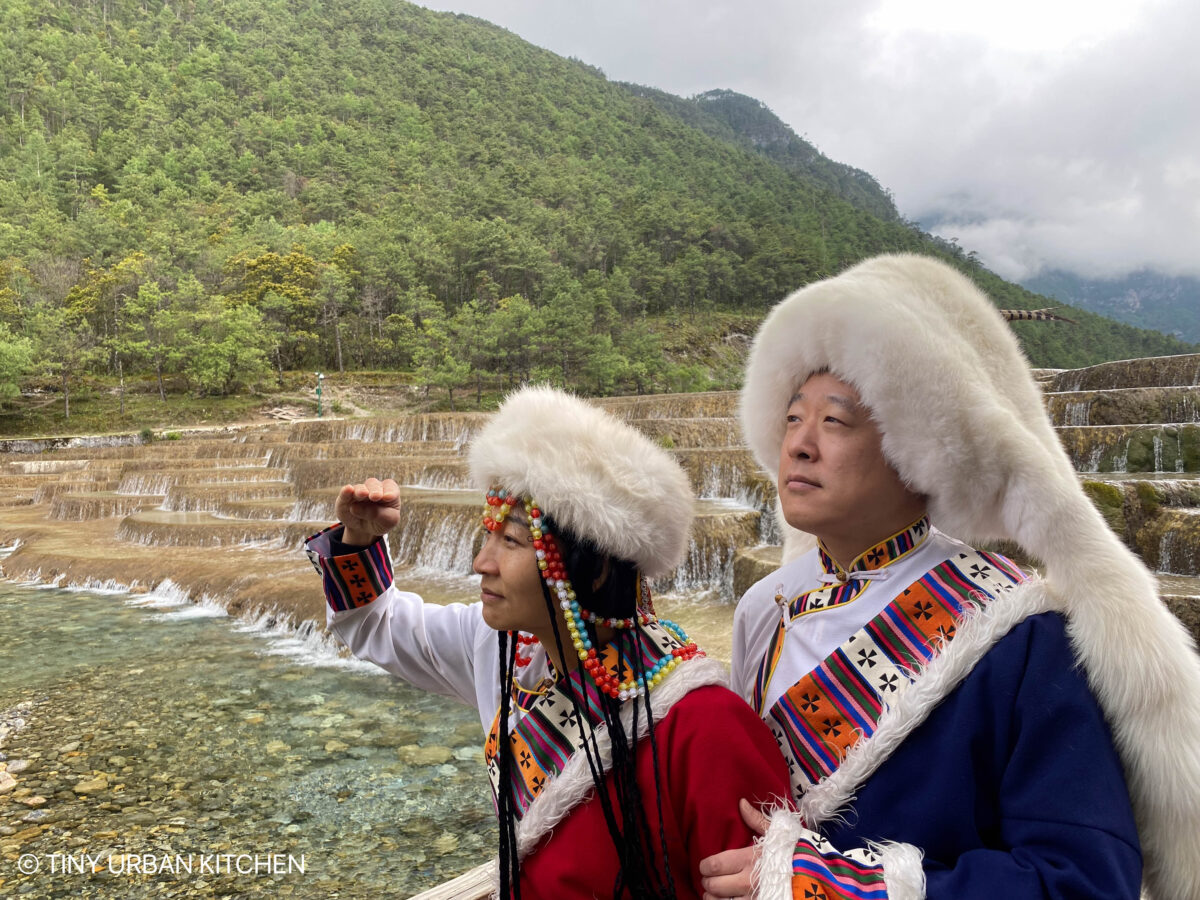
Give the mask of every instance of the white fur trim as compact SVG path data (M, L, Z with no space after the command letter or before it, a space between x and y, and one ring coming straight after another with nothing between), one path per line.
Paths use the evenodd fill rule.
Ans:
M538 793L517 826L518 857L523 859L544 837L593 791L594 785L585 755L581 751L575 753L560 773ZM714 659L697 656L681 664L652 692L651 701L655 723L661 721L675 704L694 689L711 685L728 686L728 675L723 665ZM605 728L596 730L596 742L604 772L609 771L612 765L611 744ZM639 719L638 740L642 739L649 732L649 723L644 714ZM622 710L622 719L627 728L631 726L633 708L627 703Z
M590 539L604 552L634 563L650 579L666 574L681 562L688 547L688 533L693 513L693 494L686 474L669 454L642 433L583 400L547 386L525 387L511 394L471 443L468 459L472 483L483 492L496 484L516 493L532 496L557 523L580 537Z
M896 749L962 681L989 650L1026 617L1056 608L1056 603L1040 582L1035 580L1025 583L976 612L969 614L959 623L955 637L920 673L908 689L880 716L873 734L853 745L838 768L826 778L810 787L799 800L798 805L805 821L815 828L839 815L850 803L857 791Z
M754 882L757 886L755 896L761 900L792 900L792 862L796 843L807 830L799 814L784 808L773 810L769 815L769 824L766 834L757 842L761 850L755 866Z
M1191 636L1160 602L1146 600L1155 596L1156 584L1127 549L1119 545L1098 561L1091 593L1072 593L1068 629L1077 656L1083 661L1090 684L1113 729L1115 743L1122 758L1138 824L1144 858L1146 894L1155 900L1200 900L1200 664ZM1080 569L1087 562L1081 558L1074 567Z
M741 416L748 443L760 464L775 477L787 402L809 373L824 368L854 385L881 428L885 455L910 488L927 495L933 525L971 544L990 539L1009 539L1042 562L1046 589L1063 600L1073 646L1108 721L1124 763L1144 853L1146 889L1157 900L1200 900L1200 658L1188 633L1160 602L1153 577L1106 525L1085 494L1045 412L1041 396L1012 331L981 291L961 273L933 259L910 255L888 255L866 261L833 278L807 286L780 303L765 320L751 350L741 401Z
M923 852L918 848L909 844L889 842L872 846L872 850L879 855L882 861L888 900L925 900L926 892L926 884L923 866Z

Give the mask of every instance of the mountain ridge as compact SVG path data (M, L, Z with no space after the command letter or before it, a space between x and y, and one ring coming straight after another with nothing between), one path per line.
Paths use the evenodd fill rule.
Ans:
M1136 327L1155 330L1191 342L1200 341L1200 279L1190 276L1170 276L1147 267L1117 278L1090 278L1058 269L1045 271L1034 277L1022 280L1024 286L1038 293Z

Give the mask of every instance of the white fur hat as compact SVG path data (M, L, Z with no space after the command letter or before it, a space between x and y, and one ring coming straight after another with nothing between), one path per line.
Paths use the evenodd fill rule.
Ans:
M942 262L914 255L887 255L868 260L831 279L806 286L781 302L764 321L752 347L741 399L741 417L747 440L759 464L776 475L788 403L798 385L820 368L854 385L882 432L883 452L905 483L929 497L930 520L942 530L967 542L1008 539L1042 563L1045 582L1067 615L1072 643L1113 731L1125 767L1142 838L1147 885L1153 897L1200 899L1200 663L1192 638L1158 598L1156 582L1138 558L1111 532L1084 492L1044 410L1041 395L1013 333L987 298L969 279Z
M534 498L554 521L577 536L588 539L604 552L636 564L642 573L651 578L666 574L680 563L687 549L694 500L686 474L670 455L642 433L578 398L547 386L525 387L509 395L487 425L472 440L468 457L471 480L481 492L496 486Z

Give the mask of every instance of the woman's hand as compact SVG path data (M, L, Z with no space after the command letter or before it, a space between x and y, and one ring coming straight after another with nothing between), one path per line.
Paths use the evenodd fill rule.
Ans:
M367 478L364 483L344 486L340 491L335 502L335 516L345 527L341 540L345 543L356 546L367 546L394 528L399 523L401 507L398 484L390 478L382 481L375 478Z

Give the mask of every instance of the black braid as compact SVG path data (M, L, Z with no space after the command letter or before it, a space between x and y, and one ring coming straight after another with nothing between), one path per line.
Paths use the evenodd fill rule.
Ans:
M515 637L509 642L509 632L501 631L499 635L500 704L498 729L499 785L496 798L499 823L499 854L500 898L520 900L519 865L516 836L516 819L511 782L514 761L511 742L509 738L508 723L511 706L512 683L517 645Z
M655 794L656 808L659 824L659 834L660 844L663 849L663 866L666 882L667 896L675 897L677 892L670 866L670 861L666 852L667 842L662 807L662 791L656 789ZM656 788L657 782L658 753L655 732L653 725L654 720L650 697L651 691L647 690L644 696L647 717L651 724L648 734L652 757L654 763L656 775ZM639 654L638 669L642 670L642 661Z

